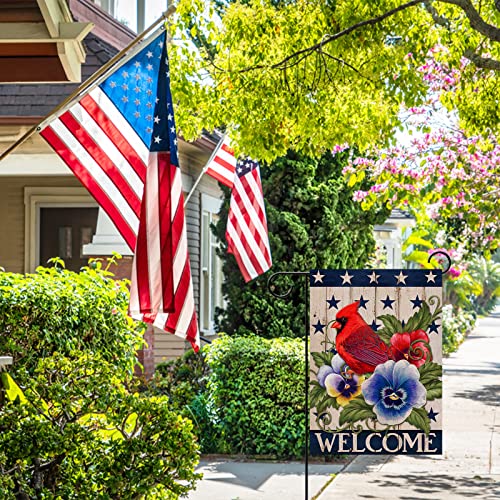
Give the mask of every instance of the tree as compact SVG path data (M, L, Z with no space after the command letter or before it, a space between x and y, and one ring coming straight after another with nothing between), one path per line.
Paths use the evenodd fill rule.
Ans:
M341 173L351 152L338 146L335 153L328 152L317 160L292 152L262 169L262 180L273 263L272 271L306 271L319 268L354 268L363 266L374 249L373 225L384 221L389 211L375 206L365 212L352 198L354 193L347 185ZM284 300L277 299L270 294L267 288L269 272L245 285L232 255L227 254L224 242L219 254L224 261L223 268L226 280L223 285L223 294L230 299L219 319L218 329L225 332L245 334L251 332L268 338L284 336L304 336L304 310L303 285L299 278L281 283L285 290L295 281L297 285L290 296ZM223 243L229 204L229 194L227 190L216 231L219 240Z
M441 98L448 107L458 109L465 129L472 132L498 132L500 121L500 105L497 98L500 52L499 12L492 1L466 0L414 0L405 3L399 0L366 1L282 0L254 0L230 2L215 0L210 2L181 0L172 30L176 41L171 52L173 72L173 91L178 100L177 117L182 133L188 138L196 137L203 128L211 129L227 125L231 130L240 150L257 158L271 160L291 149L317 155L334 145L348 142L362 148L388 139L399 120L400 104L418 105L426 98L427 88L416 69L425 63L429 51L438 44L446 48L435 56L452 71L460 71L460 84Z

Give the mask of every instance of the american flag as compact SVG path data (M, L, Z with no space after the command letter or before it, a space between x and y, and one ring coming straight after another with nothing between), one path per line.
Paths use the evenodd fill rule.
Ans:
M235 169L237 161L233 151L230 146L230 141L228 135L224 136L215 152L205 169L207 174L213 177L223 184L230 188L233 186Z
M188 340L196 351L199 345L199 335L195 310L186 234L181 179L177 150L177 141L170 85L169 63L166 48L166 34L163 29L134 52L125 57L105 80L98 82L65 111L52 119L40 133L74 173L112 220L131 249L135 252L133 266L129 313L133 317L153 324L159 328Z
M234 254L241 272L246 282L266 272L272 264L263 194L258 163L253 160L247 159L238 161L235 173L226 232L226 238L228 245L228 252Z

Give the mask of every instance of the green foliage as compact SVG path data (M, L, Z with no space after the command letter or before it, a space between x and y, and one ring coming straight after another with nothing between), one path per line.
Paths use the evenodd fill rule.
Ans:
M130 375L124 379L117 375L116 367L97 353L87 354L75 352L68 358L57 353L41 360L25 387L26 402L6 402L0 412L0 471L9 478L0 484L0 497L5 498L36 498L57 499L100 498L133 499L148 495L154 498L174 499L193 488L198 476L193 471L198 458L191 422L178 416L169 407L167 397L149 397L138 392L139 381Z
M475 258L466 269L474 282L479 284L481 291L473 297L473 306L476 313L482 315L487 315L493 311L500 295L500 263L492 261L481 256Z
M468 334L474 329L476 322L476 317L475 313L456 308L454 309L451 305L443 306L442 330L443 332L443 354L450 354L456 351Z
M362 211L360 205L352 200L353 191L346 184L341 172L350 151L345 151L334 155L327 153L319 160L314 160L292 152L277 160L271 166L262 168L262 182L266 207L273 264L272 271L306 271L319 268L354 268L363 267L375 244L372 232L373 225L382 222L388 214L387 210ZM245 285L233 256L228 254L223 243L219 255L224 262L223 269L226 279L223 285L223 292L228 302L225 310L220 312L217 325L219 330L241 334L252 333L267 337L300 336L304 334L304 288L302 283L297 283L289 297L284 300L277 299L270 294L267 288L268 273ZM224 243L228 207L230 198L227 192L216 229L216 236ZM279 291L285 291L294 283L288 277L276 282Z
M425 432L427 435L430 431L430 420L426 411L425 408L413 408L409 416L406 420L406 422Z
M427 52L437 44L443 47L438 60L448 68L450 80L458 72L461 76L459 85L442 96L442 103L450 109L459 109L462 122L471 131L498 131L500 116L498 96L498 71L478 70L473 64L465 65L462 58L472 53L499 61L500 44L481 35L473 28L462 8L446 0L419 3L377 23L363 26L329 42L328 37L401 6L404 2L393 0L368 1L364 0L300 0L290 1L268 0L222 1L180 0L177 5L177 14L171 26L173 38L179 41L171 49L173 93L178 100L176 118L185 137L194 138L204 129L229 126L243 152L257 158L271 160L286 153L289 148L317 154L336 144L347 142L363 147L388 138L402 116L398 115L402 101L409 106L419 104L427 91L416 69L424 64ZM492 1L479 3L475 1L470 4L479 10L483 26L498 26L499 14ZM303 50L316 44L318 50Z
M128 294L126 282L114 281L110 272L101 270L98 262L95 269L87 268L81 273L76 273L56 267L52 268L39 267L36 273L24 275L0 271L0 353L13 356L18 380L24 370L23 380L32 373L40 358L50 356L55 352L66 356L78 350L100 352L107 361L111 361L125 370L131 371L136 363L135 351L142 343L143 326L135 322L127 316Z
M120 499L154 498L175 499L191 490L199 476L193 472L199 457L191 422L172 411L167 397L144 393L139 380L132 377L137 347L142 345L141 327L127 317L128 295L126 283L113 281L109 272L101 269L100 262L78 274L64 270L60 265L52 269L39 268L36 274L23 276L10 273L0 273L0 353L14 355L14 364L10 372L1 376L4 399L0 411L0 498L11 499L74 499L87 498Z
M353 423L363 420L371 419L376 420L377 417L373 411L373 407L368 404L361 398L356 398L351 400L348 405L343 408L340 414L339 421L339 425L342 426L348 423L352 424Z
M236 337L222 336L213 343L207 351L207 362L211 371L208 379L206 401L209 415L218 434L218 449L214 451L252 455L273 455L279 457L299 457L303 455L305 440L304 418L305 388L304 344L298 340L275 339L269 340L254 336L246 337Z

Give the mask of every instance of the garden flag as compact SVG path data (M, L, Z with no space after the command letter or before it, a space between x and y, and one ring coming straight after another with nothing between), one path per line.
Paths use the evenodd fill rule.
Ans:
M234 177L237 161L233 151L230 146L230 142L229 138L226 134L221 140L214 153L205 168L206 173L231 189L234 182Z
M170 85L169 66L166 47L166 32L161 30L120 61L111 74L92 86L67 109L53 117L40 133L69 167L109 216L131 249L135 251L131 283L130 315L189 341L197 351L199 339L187 245L181 178L177 152L177 141Z
M442 335L441 330L442 270L413 270L399 269L395 270L313 270L310 274L311 369L310 376L310 441L312 454L442 454Z
M263 194L260 176L259 165L255 160L245 159L237 162L232 189L226 232L226 238L228 245L228 252L234 254L240 270L246 282L251 280L267 271L272 264Z

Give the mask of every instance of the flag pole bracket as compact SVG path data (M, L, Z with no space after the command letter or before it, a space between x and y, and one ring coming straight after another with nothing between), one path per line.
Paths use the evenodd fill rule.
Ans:
M305 474L305 481L304 485L305 495L305 500L308 500L309 452L309 351L308 347L309 333L309 309L308 305L309 299L309 272L301 271L280 271L272 274L269 278L267 284L268 289L274 297L282 299L287 298L291 294L298 282L294 282L284 291L280 293L275 282L279 278L284 276L297 277L304 277L304 302L305 306L304 321L304 338L305 370L305 407L304 411L305 423L305 450L304 454Z

